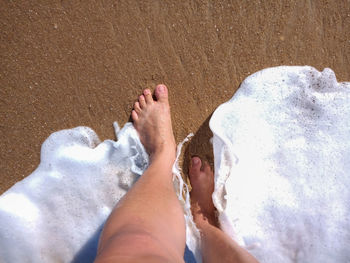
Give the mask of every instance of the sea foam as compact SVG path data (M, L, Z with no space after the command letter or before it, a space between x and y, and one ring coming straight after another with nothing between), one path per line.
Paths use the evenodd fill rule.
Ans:
M210 127L214 135L213 139L215 162L215 191L213 195L213 201L218 210L222 228L262 262L350 262L350 256L350 83L338 83L333 71L329 69L320 72L311 67L278 67L262 70L252 75L245 80L231 100L219 107L214 113L210 121Z
M2 262L92 262L96 254L97 243L99 234L106 219L115 205L148 166L148 156L139 140L137 133L132 124L128 123L117 133L118 141L107 140L101 143L97 136L90 128L84 127L60 131L52 134L42 145L40 165L31 175L16 184L0 197L0 258Z

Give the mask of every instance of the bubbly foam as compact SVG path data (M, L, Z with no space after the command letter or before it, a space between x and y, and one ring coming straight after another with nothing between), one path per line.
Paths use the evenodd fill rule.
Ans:
M95 258L98 237L104 223L114 206L127 191L148 166L148 156L139 140L137 132L129 122L118 133L118 142L107 140L101 143L97 136L90 128L84 127L61 131L54 133L44 142L41 152L41 162L38 168L29 176L16 184L0 197L0 258L2 262L92 262Z
M348 246L350 241L350 202L350 83L338 83L332 70L326 68L322 73L311 67L278 67L263 70L252 75L245 80L232 99L218 108L210 119L210 127L214 135L215 177L215 189L213 200L219 212L223 229L240 243L245 246L262 262L350 262L350 251Z

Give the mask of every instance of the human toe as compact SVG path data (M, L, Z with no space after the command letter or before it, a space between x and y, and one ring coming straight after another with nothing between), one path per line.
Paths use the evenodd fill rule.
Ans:
M140 95L139 97L139 101L140 107L141 109L145 107L146 105L145 96L144 95Z
M136 113L140 114L138 113L141 113L140 103L139 102L135 102L134 105L134 111L135 109Z
M189 171L190 180L192 180L198 177L200 173L201 165L202 165L201 160L199 157L195 156L191 158L191 165Z
M143 94L145 98L146 103L148 104L152 104L154 102L153 100L151 91L149 89L145 89L143 93Z
M205 161L201 170L206 174L211 174L213 173L209 163L206 161Z
M132 110L131 116L134 122L136 122L138 119L138 115L136 111L134 110Z
M161 102L166 102L167 104L168 100L168 91L167 87L163 84L159 84L159 86L158 84L155 90L155 93L157 100Z

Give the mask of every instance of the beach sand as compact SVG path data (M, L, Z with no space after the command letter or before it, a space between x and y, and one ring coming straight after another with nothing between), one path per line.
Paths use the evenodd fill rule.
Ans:
M212 162L211 147L208 140L211 136L208 124L212 112L222 103L230 99L241 83L248 75L264 68L282 65L311 65L320 70L326 67L333 69L339 81L350 81L350 1L219 1L62 1L0 1L0 109L1 117L0 130L1 134L0 151L0 194L31 173L40 162L40 147L44 140L54 131L80 126L88 126L95 130L101 139L115 139L112 123L117 120L121 126L129 120L133 103L144 88L154 88L157 83L165 83L169 88L174 130L178 143L190 132L196 133L194 139L185 147L184 170L188 164L189 155L197 154Z

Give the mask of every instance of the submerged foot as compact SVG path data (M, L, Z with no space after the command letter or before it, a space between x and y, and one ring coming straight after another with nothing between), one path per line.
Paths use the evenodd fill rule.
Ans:
M192 188L190 195L191 195L191 205L193 217L197 227L201 228L203 223L209 223L215 226L218 226L217 220L215 214L215 208L212 201L212 194L214 190L214 174L209 165L206 161L202 167L201 159L197 157L192 158L191 166L189 172L189 176Z
M165 154L170 155L171 158L175 159L176 146L172 128L170 110L168 99L168 91L166 85L158 85L155 90L155 94L156 100L153 99L151 92L148 88L144 90L142 95L140 95L138 100L134 105L134 109L131 114L135 128L138 132L142 143L145 147L152 160L160 154Z

